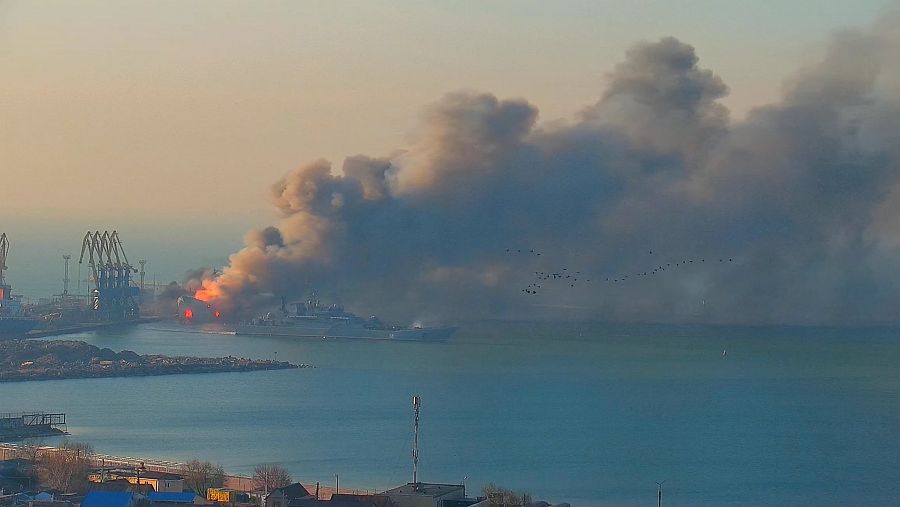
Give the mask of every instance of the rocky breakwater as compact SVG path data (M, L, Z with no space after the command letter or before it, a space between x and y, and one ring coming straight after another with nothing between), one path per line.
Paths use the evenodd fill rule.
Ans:
M80 341L62 340L13 340L0 342L0 382L61 379L140 376L254 371L302 368L309 366L276 361L233 357L195 357L152 355L141 355L129 350L117 352L107 348L100 348Z

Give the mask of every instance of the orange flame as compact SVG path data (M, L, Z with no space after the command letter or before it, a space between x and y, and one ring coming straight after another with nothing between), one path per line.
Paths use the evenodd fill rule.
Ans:
M208 303L221 299L223 294L219 285L214 281L204 281L202 287L195 292L194 297L199 300Z
M193 318L193 312L191 308L187 308L184 312L184 317L189 320Z

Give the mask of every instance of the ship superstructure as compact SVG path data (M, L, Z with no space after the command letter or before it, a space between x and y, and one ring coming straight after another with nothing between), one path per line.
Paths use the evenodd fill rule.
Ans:
M456 331L456 327L393 326L385 324L375 316L364 318L348 312L339 304L324 304L314 296L303 302L283 303L280 309L271 311L263 315L242 323L235 324L229 327L237 334L267 336L289 336L324 339L334 338L421 341L445 341ZM218 312L209 304L191 297L184 296L178 300L180 314L185 319L200 323L213 321L219 318Z

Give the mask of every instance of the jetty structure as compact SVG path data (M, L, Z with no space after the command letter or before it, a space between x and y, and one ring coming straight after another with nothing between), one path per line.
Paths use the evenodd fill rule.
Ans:
M26 412L21 413L0 413L0 441L12 441L40 437L57 436L67 434L66 413Z

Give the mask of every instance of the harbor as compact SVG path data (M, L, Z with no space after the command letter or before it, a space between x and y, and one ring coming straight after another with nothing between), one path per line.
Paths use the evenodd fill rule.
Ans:
M64 267L61 293L27 304L6 279L11 257L11 241L6 233L0 233L0 340L8 339L37 338L94 331L119 326L126 326L158 321L166 316L155 309L148 314L141 314L141 306L148 302L150 307L155 301L156 291L147 291L145 287L146 259L139 260L140 270L130 263L117 230L87 232L82 239L78 266L86 264L89 269L89 277L86 281L87 292L83 294L69 292L71 255L63 255ZM136 273L140 279L133 279Z

